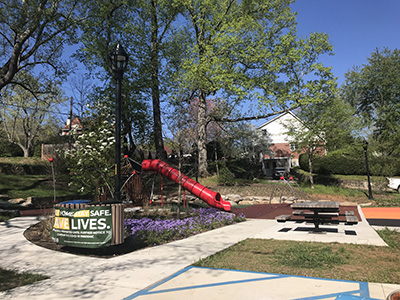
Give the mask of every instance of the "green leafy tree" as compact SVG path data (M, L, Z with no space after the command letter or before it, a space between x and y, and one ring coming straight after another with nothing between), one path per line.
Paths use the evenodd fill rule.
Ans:
M148 105L139 97L135 88L129 86L133 82L124 82L122 93L122 101L121 122L122 130L121 135L124 141L123 146L123 153L130 155L135 151L135 149L143 143L148 143L151 135L151 119L148 112L149 110ZM105 87L99 87L94 89L90 96L90 106L95 107L99 110L104 111L102 114L109 117L115 116L115 91L113 86L107 86ZM92 121L93 116L88 116L88 123ZM85 127L87 122L86 121L84 125Z
M354 109L347 103L337 97L331 97L322 102L315 103L302 107L297 114L297 120L285 125L288 129L287 133L291 140L291 142L297 146L297 151L308 154L309 175L311 186L314 189L313 176L313 169L314 159L316 155L323 155L327 151L333 151L347 147L357 142L355 137L359 136L361 127L361 120L354 115Z
M158 157L165 158L163 141L160 103L163 95L163 72L162 53L168 45L164 41L170 32L170 28L179 11L180 7L176 1L159 0L143 1L131 1L119 0L111 2L107 0L95 0L88 3L91 15L83 25L83 46L80 50L79 57L89 68L98 67L98 76L105 78L104 74L111 78L110 65L108 55L117 39L120 39L130 56L129 67L124 76L124 82L129 81L123 88L130 97L124 100L133 103L128 105L132 110L134 102L139 106L144 102L148 101L152 103L153 113L153 122L148 125L153 127L154 143ZM133 133L128 131L132 119L128 118L128 114L122 115L125 133L130 137ZM103 70L110 71L107 75ZM149 120L144 117L145 122Z
M68 65L62 61L61 56L63 49L63 45L76 42L76 32L77 26L87 14L81 8L81 1L75 0L9 0L0 2L0 90L10 83L24 84L15 75L23 70L30 73L34 67L39 66L54 71L52 72L42 72L42 79L48 73L52 76L58 76L65 75Z
M103 105L98 105L92 108L93 113L90 119L86 120L84 133L78 136L71 149L65 152L66 163L71 176L71 186L83 193L98 196L107 188L112 196L114 189L114 168L114 155L115 139L113 126L115 122L112 111Z
M234 122L259 118L273 115L291 108L321 100L325 94L330 93L336 82L329 69L318 62L319 55L332 52L332 45L328 42L326 34L314 33L304 39L296 36L296 25L295 14L290 11L290 4L294 1L268 0L241 1L229 0L220 1L208 0L206 1L183 1L187 23L175 38L183 42L181 46L182 56L179 64L174 61L171 65L175 72L173 73L174 91L177 101L187 101L198 96L198 135L199 171L202 176L207 175L207 152L206 148L207 134L207 96L218 94L228 101L233 112L245 100L259 103L257 110L249 115L232 118L229 114L215 118L216 121Z
M376 142L378 151L387 155L400 155L400 133L398 129L400 124L400 49L391 50L385 47L383 50L376 49L368 59L368 63L362 66L354 68L346 73L346 80L342 88L342 94L344 99L355 107L357 113L363 117L365 127L369 130Z
M51 82L40 83L39 79L34 77L29 74L23 73L21 77L24 81L25 85L29 90L18 85L12 85L2 90L2 100L0 104L0 115L2 122L1 124L9 142L13 143L22 149L24 157L28 157L32 155L36 140L47 135L54 135L58 130L56 112L57 105L62 103L67 99L63 95L57 83ZM28 90L37 91L33 93Z
M269 137L258 130L254 126L247 123L240 122L229 128L229 131L225 131L223 141L227 141L223 148L231 150L229 151L228 156L236 157L244 160L253 165L259 164L262 153L267 153L271 144Z

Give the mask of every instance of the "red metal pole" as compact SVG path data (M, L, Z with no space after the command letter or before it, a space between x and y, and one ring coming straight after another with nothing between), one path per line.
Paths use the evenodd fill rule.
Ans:
M160 174L161 182L161 207L163 207L163 178Z

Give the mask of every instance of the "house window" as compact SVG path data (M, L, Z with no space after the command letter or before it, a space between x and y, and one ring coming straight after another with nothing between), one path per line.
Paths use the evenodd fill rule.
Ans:
M262 130L262 135L265 136L267 136L267 130L265 129Z
M294 152L295 151L297 150L297 146L296 143L291 143L290 146L290 151Z

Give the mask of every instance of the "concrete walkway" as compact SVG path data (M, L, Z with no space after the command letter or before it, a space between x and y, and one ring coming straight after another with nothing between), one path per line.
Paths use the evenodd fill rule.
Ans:
M0 293L0 298L28 299L132 299L139 296L145 299L169 299L156 297L154 293L142 294L155 284L166 283L179 286L183 284L191 286L202 282L206 285L208 280L221 282L220 280L232 282L243 279L243 274L252 278L256 276L275 276L259 273L255 275L250 272L241 272L225 270L214 270L199 268L185 269L195 262L222 250L247 238L272 238L294 240L309 240L327 242L335 241L348 242L381 246L385 244L367 222L362 222L355 226L349 226L350 230L354 230L356 234L346 235L346 228L340 229L336 233L316 234L296 230L299 226L303 227L311 225L297 224L279 224L274 220L252 220L234 225L228 226L164 245L146 249L109 259L86 257L48 250L32 244L24 238L23 233L27 227L38 222L38 217L16 218L0 224L0 251L1 255L0 266L4 268L39 273L49 276L50 279L26 286ZM253 290L253 283L258 280L249 280L241 289L247 289L248 299L282 299L277 292L283 288L270 286L265 292ZM378 290L376 299L383 299L387 294L395 289L400 289L400 285L369 284ZM244 299L231 297L231 293L220 291L216 294L208 288L207 299ZM293 276L283 276L288 289L293 289L297 281L303 287L305 283ZM188 288L191 294L181 294L177 299L195 299L194 294L200 291ZM306 278L315 289L321 291L320 279ZM299 299L303 296L299 294L294 298L286 299ZM204 279L195 279L198 274ZM279 232L282 228L291 228L286 230ZM223 285L213 285L218 289ZM175 281L168 280L172 275ZM317 298L319 299L335 299L334 298Z

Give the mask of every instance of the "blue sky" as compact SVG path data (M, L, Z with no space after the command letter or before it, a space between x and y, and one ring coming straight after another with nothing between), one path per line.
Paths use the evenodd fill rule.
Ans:
M315 31L327 33L330 41L333 45L334 56L325 56L320 60L327 66L332 66L334 75L338 78L339 85L343 83L345 79L344 74L354 66L360 66L367 63L367 59L376 48L382 49L387 46L390 49L400 48L400 0L297 0L292 6L292 10L298 12L297 18L298 24L298 35L304 37Z

